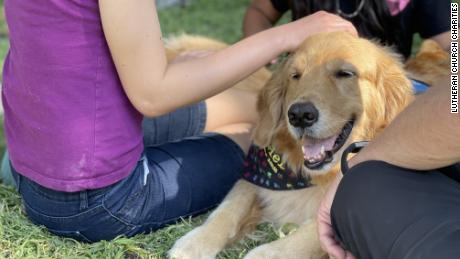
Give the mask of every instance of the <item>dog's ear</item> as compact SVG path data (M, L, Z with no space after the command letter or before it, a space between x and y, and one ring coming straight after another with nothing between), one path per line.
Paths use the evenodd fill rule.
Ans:
M257 110L259 114L259 120L254 132L254 143L261 147L266 147L270 145L282 119L284 99L288 80L288 76L286 74L286 67L288 62L284 61L280 66L278 70L273 73L270 79L262 89L259 95L257 103Z
M399 56L389 49L383 48L378 62L377 75L377 88L383 100L384 108L384 113L382 114L385 124L389 123L398 114L413 100L413 91L411 82L407 77L403 68L400 56Z
M417 53L417 55L421 54L422 53L433 53L444 52L444 51L440 45L435 41L433 40L427 39L423 41L419 50Z

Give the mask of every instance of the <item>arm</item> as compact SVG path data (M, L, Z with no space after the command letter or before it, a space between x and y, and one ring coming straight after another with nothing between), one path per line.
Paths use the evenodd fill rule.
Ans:
M426 93L420 96L410 105L370 144L349 161L350 167L367 160L382 160L398 166L421 170L426 170L443 167L460 161L460 114L450 114L450 85L447 77L434 86ZM317 217L319 236L322 248L332 257L346 259L355 257L349 252L344 250L335 238L332 226L330 214L332 203L342 177L340 173L329 187L319 207Z
M293 50L308 36L319 31L348 30L356 35L354 27L339 17L322 12L302 20L265 31L218 52L203 58L168 64L162 39L155 3L151 0L99 0L101 16L104 33L125 92L136 109L146 116L158 116L174 110L178 108L207 98L221 92L252 73L282 52Z
M429 39L431 39L435 41L446 51L450 53L451 49L450 51L451 37L450 32L445 32L434 36Z
M445 78L434 86L424 94L420 96L410 105L368 146L349 161L350 167L358 163L368 160L382 160L397 166L419 170L426 170L443 167L454 163L460 161L460 114L450 114L450 87L449 78Z
M246 12L243 23L243 29L244 37L250 36L259 32L270 28L280 19L282 15L279 11L275 9L270 0L253 0L247 9Z

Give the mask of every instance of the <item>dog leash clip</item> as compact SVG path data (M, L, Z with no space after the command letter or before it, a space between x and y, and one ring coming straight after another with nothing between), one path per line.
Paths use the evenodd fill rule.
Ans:
M359 142L355 142L349 145L344 151L341 158L341 168L342 174L344 174L349 170L347 158L350 153L357 153L363 148L368 145L369 141L361 141Z

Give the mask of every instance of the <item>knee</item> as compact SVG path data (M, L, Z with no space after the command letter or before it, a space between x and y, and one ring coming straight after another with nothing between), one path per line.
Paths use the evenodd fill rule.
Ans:
M392 193L386 192L387 188L395 182L395 176L394 171L395 167L380 161L367 161L352 168L345 174L338 188L332 207L332 212L338 215L342 215L346 214L351 215L357 213L361 214L367 211L373 211L377 209L384 195L386 200Z

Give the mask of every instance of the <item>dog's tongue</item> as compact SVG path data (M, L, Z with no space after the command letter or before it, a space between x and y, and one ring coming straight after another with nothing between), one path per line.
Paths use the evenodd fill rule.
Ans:
M320 156L321 154L322 147L324 147L324 151L332 150L335 142L337 138L337 136L332 136L332 137L325 139L315 139L307 137L306 136L303 140L302 151L303 151L304 159L309 160L307 159L312 158Z

